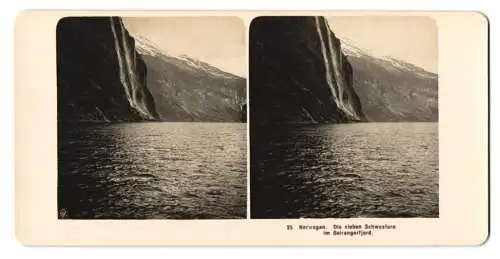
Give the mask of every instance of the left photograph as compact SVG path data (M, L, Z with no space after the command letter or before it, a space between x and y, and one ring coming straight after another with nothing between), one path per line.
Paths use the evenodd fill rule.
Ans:
M58 166L58 219L238 219L247 218L247 114L245 28L243 21L236 17L67 17L60 20L57 26L57 76Z

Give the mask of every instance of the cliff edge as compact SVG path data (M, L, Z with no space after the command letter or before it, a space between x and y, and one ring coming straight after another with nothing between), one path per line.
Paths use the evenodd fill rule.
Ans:
M146 85L147 75L147 69L145 63L135 49L135 40L127 31L119 17L68 17L60 20L57 27L57 54L58 122L71 122L94 121L102 122L125 121L140 121L157 120L158 116L153 98Z
M351 65L342 52L340 41L330 29L326 20L322 17L275 17L269 16L256 18L252 21L250 32L250 116L252 124L309 123L341 123L365 120L360 101L353 87L353 73Z

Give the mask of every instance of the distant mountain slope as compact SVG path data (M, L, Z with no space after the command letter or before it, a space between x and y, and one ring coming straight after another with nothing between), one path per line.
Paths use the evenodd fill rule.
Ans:
M246 102L246 79L223 71L211 65L186 56L176 56L165 53L147 39L136 35L136 49L142 56L148 68L147 83L155 99L156 109L161 120L170 121L191 121L222 122L243 121L244 113L243 109Z
M355 46L354 42L347 40L342 40L342 48L353 68L354 88L361 101L362 109L368 121L377 121L381 122L396 121L438 121L438 76L419 67L404 61L389 57L377 57L368 51Z

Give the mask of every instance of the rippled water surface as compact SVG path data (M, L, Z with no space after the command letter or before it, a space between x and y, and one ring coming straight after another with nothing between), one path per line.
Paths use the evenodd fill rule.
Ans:
M142 219L167 218L179 219L210 218L246 218L246 189L247 184L246 163L246 124L238 123L121 123L117 124L85 125L72 125L60 129L59 138L59 216L69 218L119 218Z
M251 146L251 218L344 217L439 217L438 197L438 123L357 123L314 126L252 127L250 136Z

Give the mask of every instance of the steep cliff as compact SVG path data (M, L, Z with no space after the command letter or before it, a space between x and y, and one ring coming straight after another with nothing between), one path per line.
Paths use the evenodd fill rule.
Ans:
M241 108L241 122L247 122L247 105L246 103L242 105Z
M69 17L60 20L57 27L57 53L58 121L63 122L94 121L133 121L156 120L158 116L153 98L146 85L147 75L147 69L145 63L135 49L135 41L129 34L119 17Z
M157 46L146 38L135 35L137 50L142 56L148 68L147 82L156 102L156 106L160 119L166 121L225 122L242 122L242 106L246 101L246 79L223 71L209 64L187 56L177 56L165 53Z
M353 87L353 80L352 67L342 52L340 42L330 29L326 20L322 17L314 17L259 17L253 20L250 29L250 118L252 124L297 123L335 123L355 121L365 120L360 101Z

